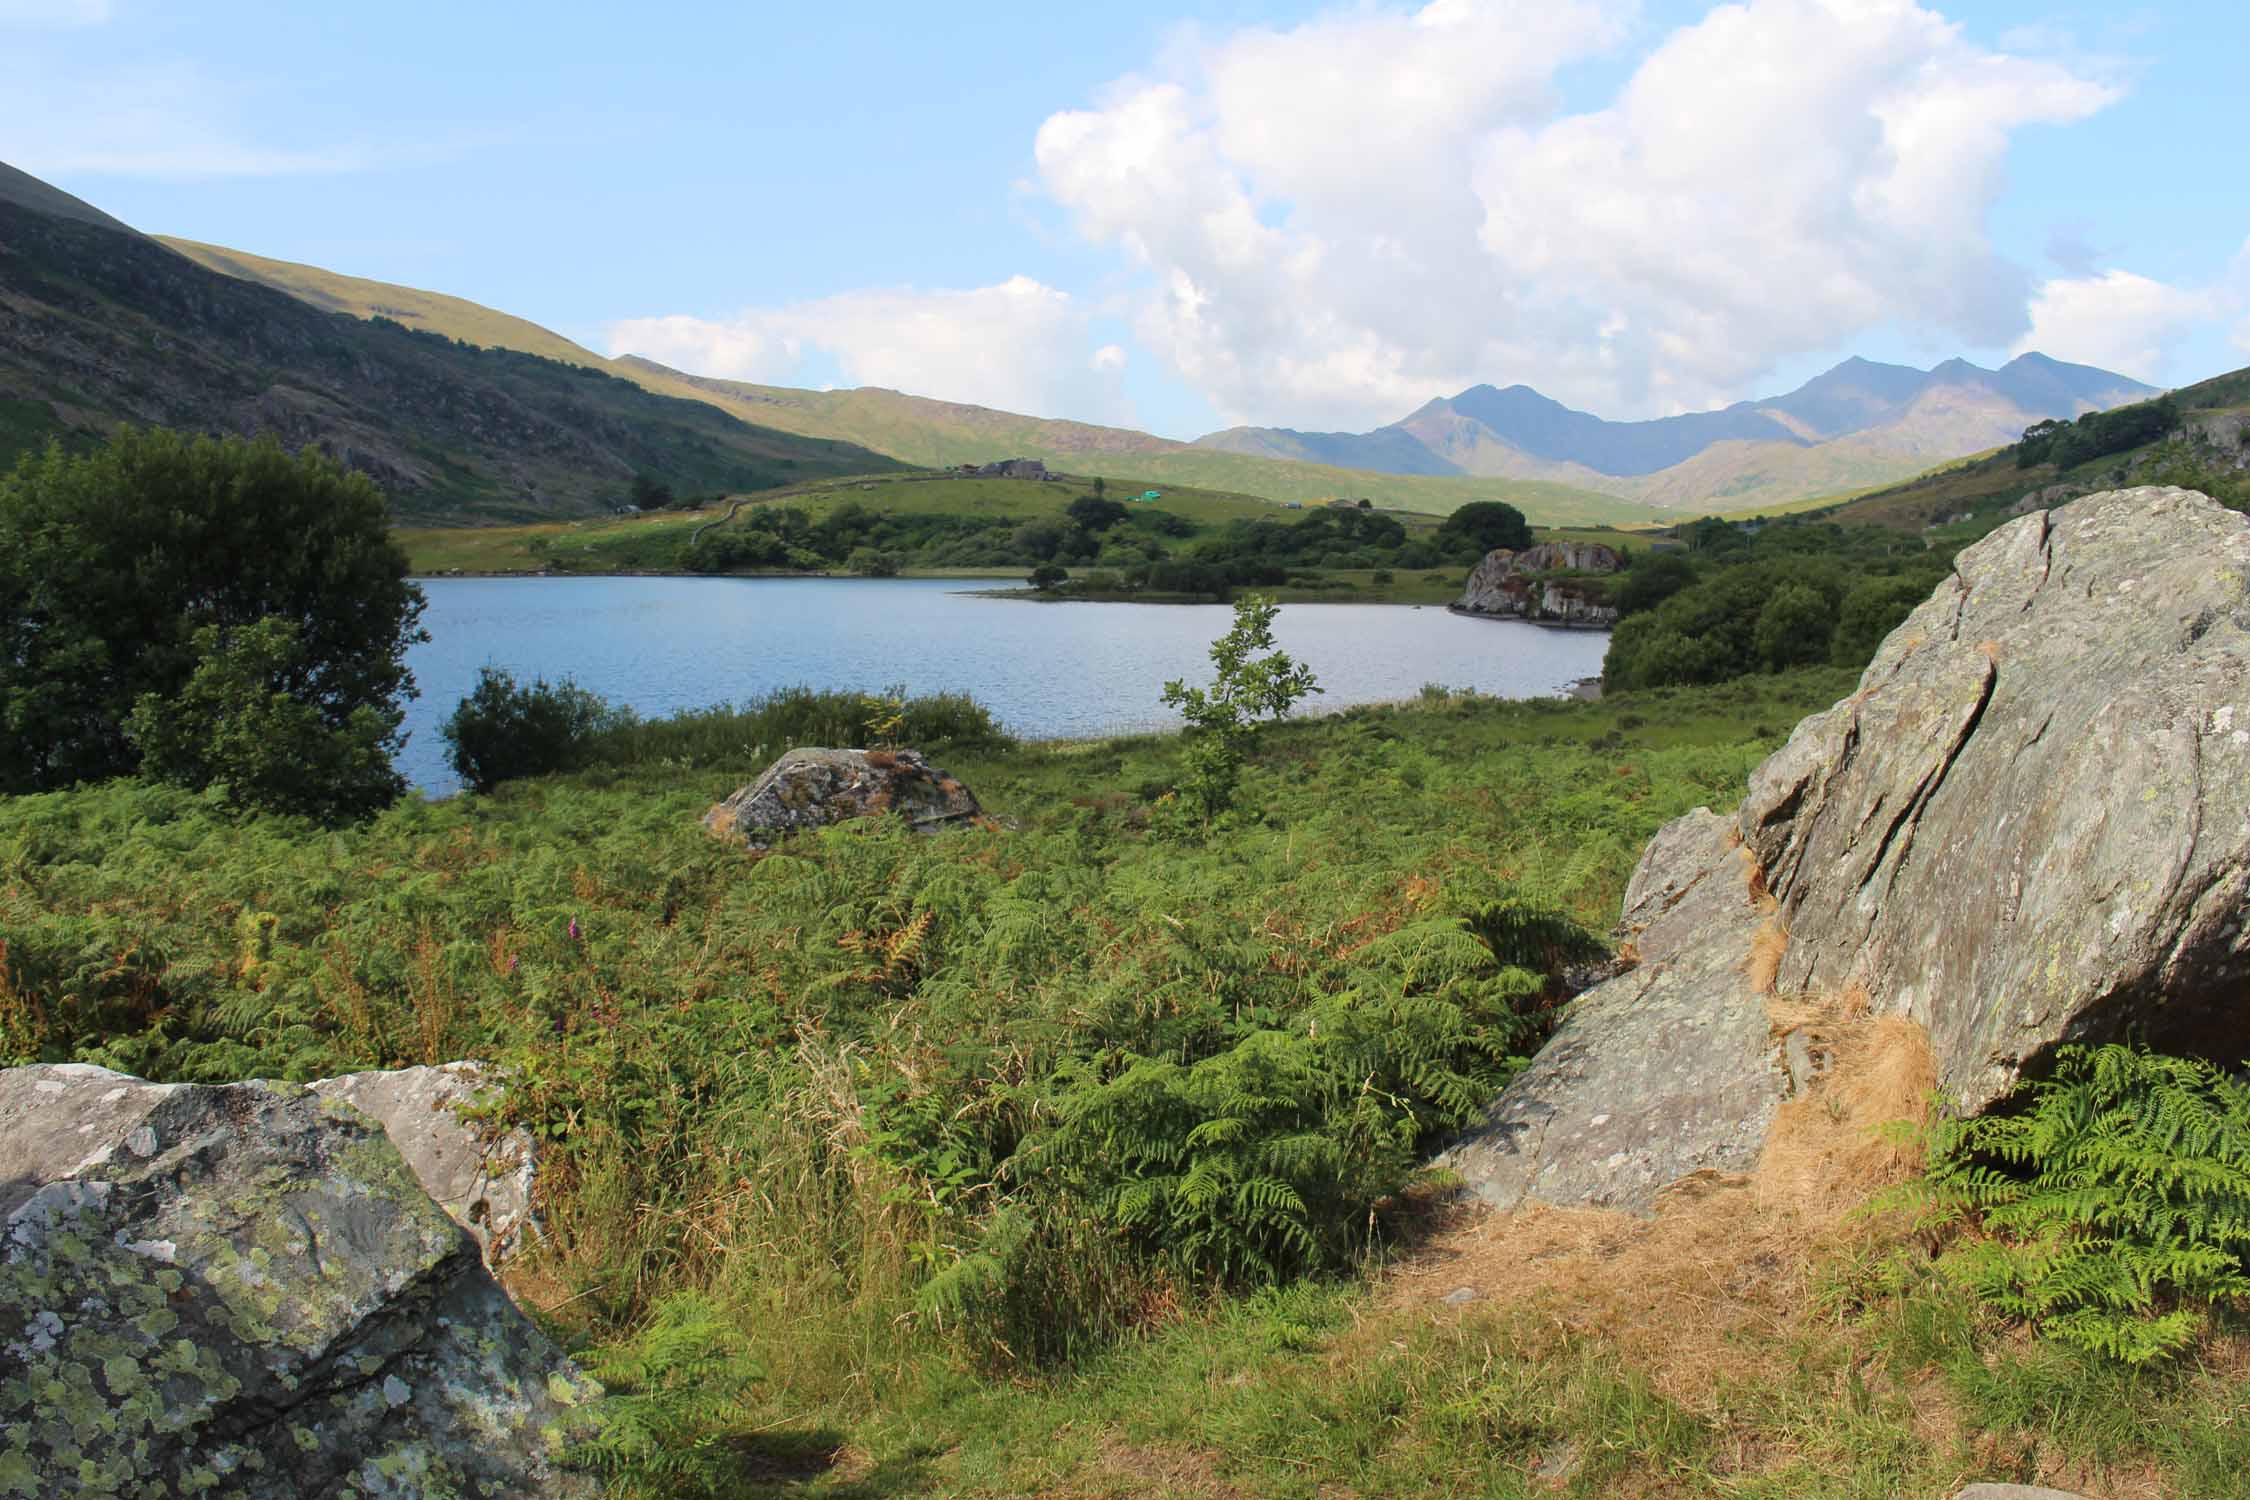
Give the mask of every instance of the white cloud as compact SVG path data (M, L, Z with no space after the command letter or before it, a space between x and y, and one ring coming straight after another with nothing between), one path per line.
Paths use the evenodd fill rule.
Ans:
M1744 0L1664 37L1604 109L1558 118L1552 82L1565 65L1616 44L1631 13L1622 0L1574 0L1539 8L1488 0L1441 0L1414 11L1370 5L1288 30L1182 35L1155 76L1121 79L1092 107L1049 117L1035 141L1042 186L1090 239L1115 245L1144 270L1139 334L1232 420L1351 426L1394 419L1418 401L1478 380L1526 379L1561 397L1614 414L1694 408L1736 394L1774 364L1889 322L1973 344L2005 344L2025 330L2029 275L1994 252L1986 230L2012 134L2026 125L2079 120L2117 97L2113 85L2059 63L1985 49L1912 0Z
M2117 268L2091 275L2050 279L2039 288L2030 305L2031 328L2015 345L2015 352L2034 350L2062 360L2096 365L2161 385L2169 349L2198 327L2224 316L2230 302L2223 288L2180 288Z
M1125 352L1115 345L1093 348L1088 309L1067 294L1020 275L995 285L966 290L867 289L779 307L749 309L727 319L704 319L681 315L623 320L609 327L608 342L612 354L635 353L693 373L772 384L798 383L815 355L832 359L849 385L870 385L1026 413L1124 422L1132 419L1120 380Z

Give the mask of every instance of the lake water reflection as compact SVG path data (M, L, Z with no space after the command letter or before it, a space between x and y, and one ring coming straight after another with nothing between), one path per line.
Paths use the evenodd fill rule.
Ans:
M1230 623L1223 606L1025 602L977 597L975 580L571 578L421 580L431 603L423 623L432 638L409 655L422 696L410 705L401 767L413 783L434 793L455 789L437 729L487 662L529 676L564 677L647 716L741 699L793 684L871 690L902 683L913 693L966 690L988 706L1013 733L1029 738L1088 736L1175 724L1157 700L1168 679L1208 680L1208 643ZM1311 702L1316 709L1410 697L1429 681L1511 697L1543 696L1599 671L1607 635L1456 617L1437 607L1315 604L1283 606L1274 629L1283 649L1312 666L1326 692Z

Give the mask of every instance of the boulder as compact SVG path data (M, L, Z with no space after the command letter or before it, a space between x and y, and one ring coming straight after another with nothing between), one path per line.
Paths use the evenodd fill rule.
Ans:
M429 1199L380 1127L352 1108L291 1084L156 1085L84 1064L0 1070L0 1493L38 1496L223 1494L255 1500L342 1493L591 1496L595 1485L554 1467L574 1407L597 1391L528 1321L492 1280L469 1237Z
M502 1132L479 1128L463 1121L462 1111L491 1096L500 1087L485 1064L474 1062L350 1074L310 1083L315 1094L346 1103L375 1119L399 1151L418 1183L444 1211L473 1237L487 1265L496 1268L540 1234L533 1203L538 1149L529 1133L519 1128Z
M1561 542L1541 544L1521 551L1494 549L1472 570L1461 599L1452 607L1458 612L1526 619L1543 623L1600 626L1614 625L1617 615L1615 607L1572 579L1547 576L1558 573L1606 575L1619 571L1625 564L1621 552L1599 543Z
M2184 489L2146 488L2099 494L2010 522L1961 554L1951 577L1886 640L1849 698L1804 722L1754 774L1731 828L1700 809L1666 828L1645 852L1625 905L1643 965L1580 996L1559 1033L1448 1158L1473 1189L1493 1200L1648 1208L1656 1190L1691 1169L1748 1170L1773 1111L1794 1086L1789 1049L1762 1025L1751 950L1763 943L1764 979L1778 992L1832 996L1862 990L1875 1013L1907 1016L1930 1034L1942 1090L1957 1110L1986 1108L2066 1044L2138 1036L2154 1047L2240 1061L2250 990L2250 519Z
M855 750L805 747L786 752L756 780L706 812L702 825L715 834L742 839L753 849L764 849L788 834L878 814L896 814L918 833L973 821L982 815L978 800L965 785L914 750Z

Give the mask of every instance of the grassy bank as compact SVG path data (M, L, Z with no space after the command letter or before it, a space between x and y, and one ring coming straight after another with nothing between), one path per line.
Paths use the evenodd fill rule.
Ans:
M2120 1376L1989 1323L1894 1253L1912 1239L1748 1186L1651 1223L1550 1215L1505 1231L1442 1208L1416 1164L1500 1086L1553 1022L1551 964L1606 929L1646 837L1696 803L1724 806L1799 717L1850 689L1838 671L1619 696L1598 705L1447 697L1281 725L1257 746L1235 811L1207 829L1180 807L1181 742L1161 736L1025 746L990 736L966 710L925 721L934 757L984 798L990 825L921 840L876 823L839 828L760 858L706 837L695 820L781 747L731 734L722 716L634 741L589 770L439 803L411 801L351 831L224 816L215 800L128 784L0 803L0 1051L84 1058L157 1078L296 1077L477 1055L517 1071L507 1115L544 1136L547 1246L512 1282L633 1403L606 1448L627 1493L741 1495L1942 1496L1964 1478L2069 1478L2107 1496L2220 1496L2250 1464L2243 1347L2230 1333L2182 1368Z

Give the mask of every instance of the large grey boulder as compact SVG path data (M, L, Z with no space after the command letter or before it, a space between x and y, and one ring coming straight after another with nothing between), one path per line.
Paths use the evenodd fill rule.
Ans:
M1761 999L1741 977L1761 914L1744 883L1745 866L1728 821L1702 808L1660 831L1625 895L1624 925L1637 934L1638 966L1580 995L1557 1034L1507 1089L1480 1127L1440 1160L1488 1202L1509 1210L1526 1200L1641 1210L1669 1183L1700 1170L1735 1171L1753 1160L1782 1095L1779 1069Z
M476 1126L463 1119L463 1112L491 1099L502 1087L486 1064L464 1061L431 1066L356 1073L316 1081L307 1086L316 1094L348 1104L375 1119L400 1152L416 1181L447 1214L473 1237L487 1265L496 1268L539 1236L534 1201L538 1152L533 1138L521 1128L502 1131Z
M1766 1121L1794 1084L1789 1048L1758 1021L1763 1002L1749 973L1752 936L1770 919L1775 990L1831 996L1861 988L1876 1012L1908 1016L1931 1034L1941 1088L1958 1110L1989 1106L2066 1043L2140 1036L2156 1047L2240 1060L2250 1021L2250 519L2179 488L2110 491L2012 521L1960 555L1954 575L1885 642L1850 698L1807 720L1755 773L1730 831L1704 811L1670 825L1645 852L1624 915L1640 932L1643 967L1582 995L1557 1036L1448 1159L1489 1199L1647 1208L1662 1185L1700 1167L1744 1171L1755 1164ZM1750 870L1776 906L1769 918L1751 901ZM1650 890L1682 893L1652 910Z
M0 1495L160 1497L207 1493L267 1500L308 1495L592 1495L593 1484L554 1467L574 1406L595 1391L492 1282L468 1236L423 1193L382 1131L360 1112L290 1084L155 1085L85 1064L0 1070Z
M902 817L915 832L928 832L981 817L981 805L965 785L914 750L858 750L805 747L787 751L755 781L707 811L702 825L714 834L742 839L752 848L765 848L790 833L823 827L856 818L887 814Z

